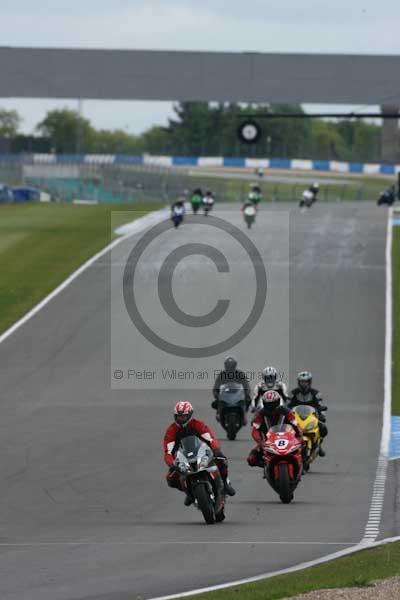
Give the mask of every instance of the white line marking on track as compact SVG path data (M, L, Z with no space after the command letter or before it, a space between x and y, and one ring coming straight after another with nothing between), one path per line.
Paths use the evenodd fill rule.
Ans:
M169 213L165 208L152 212L138 219L130 224L126 224L125 234L121 237L115 240L89 259L70 275L46 297L30 310L20 319L16 322L0 336L0 344L3 342L35 315L66 288L71 283L85 271L90 267L100 258L117 246L133 235L142 231L149 226L161 221L167 217ZM118 228L117 232L120 232L121 228Z
M8 542L0 543L0 547L20 547L67 546L118 546L125 545L130 546L175 545L267 545L315 545L350 546L354 546L356 542L336 542L314 541L249 541L237 541L223 540L215 541L205 540L169 541L137 541L133 540L101 541L81 541L60 541L24 542Z
M386 297L385 320L385 346L384 369L384 395L383 418L380 450L369 514L362 543L375 541L379 535L379 531L383 512L386 479L387 475L391 420L392 390L392 329L393 325L392 320L392 245L393 231L392 227L393 211L390 207L388 212L386 246L386 286L385 293Z
M400 541L400 536L376 542L363 542L351 547L314 560L303 563L284 569L232 582L217 585L172 595L151 598L150 600L174 600L178 598L182 598L204 593L225 589L250 583L253 583L269 579L276 576L289 574L295 572L325 563L363 550L381 546L387 543Z

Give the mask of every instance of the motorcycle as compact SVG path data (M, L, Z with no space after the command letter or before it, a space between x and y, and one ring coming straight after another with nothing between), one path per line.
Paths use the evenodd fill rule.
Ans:
M318 412L311 406L307 405L298 405L292 408L299 426L303 431L304 446L303 457L303 466L305 471L309 471L311 463L315 460L319 453L319 449L321 444L321 436L320 434Z
M248 228L249 230L255 221L256 213L256 209L254 205L248 205L244 207L243 212L244 219Z
M283 424L283 417L281 424L274 426L269 429L263 445L264 476L273 489L278 493L282 502L286 504L292 502L294 495L294 491L301 479L303 469L302 454L302 443L296 436L296 432L292 426L288 424Z
M302 197L299 203L299 207L302 208L304 207L309 208L314 204L316 200L316 196L313 192L309 190L305 190L302 195Z
M176 205L177 206L174 206L171 212L171 219L173 223L175 228L179 228L178 227L183 221L185 211L184 206L180 206Z
M209 196L205 196L202 201L203 205L204 216L208 216L209 210L210 212L215 202L213 197Z
M246 423L246 400L244 387L242 384L234 383L220 385L218 399L218 420L227 433L228 440L235 440L237 433Z
M395 188L396 187L392 186L385 190L386 191L381 192L377 200L377 204L378 206L387 204L385 205L391 206L394 204L395 200Z
M204 519L207 524L213 524L216 522L222 522L225 518L225 498L224 485L212 451L208 445L200 440L197 436L188 436L181 441L176 457L175 463L180 473L181 486L187 495L192 498L196 507L201 511Z

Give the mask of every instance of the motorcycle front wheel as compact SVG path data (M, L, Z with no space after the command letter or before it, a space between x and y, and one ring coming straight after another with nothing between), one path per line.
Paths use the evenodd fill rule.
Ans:
M214 507L208 492L205 485L198 485L194 490L194 495L197 501L198 506L203 515L204 519L207 524L214 524L216 519L215 514Z
M225 421L226 428L227 434L228 439L232 441L236 439L237 431L238 431L236 422L237 418L235 414L231 413L226 416Z
M282 503L290 503L293 499L293 494L291 490L290 478L287 464L280 464L279 467L279 493Z

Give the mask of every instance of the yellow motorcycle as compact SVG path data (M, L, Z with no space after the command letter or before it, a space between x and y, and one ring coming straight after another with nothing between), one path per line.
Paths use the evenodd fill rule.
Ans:
M318 413L312 406L306 405L298 405L292 408L299 426L303 431L304 445L303 466L305 471L309 470L311 464L319 454L319 450L321 443L321 437L319 427Z

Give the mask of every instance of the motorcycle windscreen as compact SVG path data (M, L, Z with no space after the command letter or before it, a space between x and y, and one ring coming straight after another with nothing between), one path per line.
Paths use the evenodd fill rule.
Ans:
M225 403L234 405L245 400L245 396L244 385L237 383L231 383L220 386L219 393L219 400Z
M315 409L313 407L306 405L296 405L298 406L294 407L293 411L297 413L302 420L303 420L307 419L310 415L315 413Z
M277 425L270 428L269 431L271 433L284 433L291 432L293 431L293 427L291 425L287 424L283 424L281 425Z
M196 460L198 455L201 448L204 443L196 436L189 436L182 439L180 446L183 453L189 462L192 462Z

